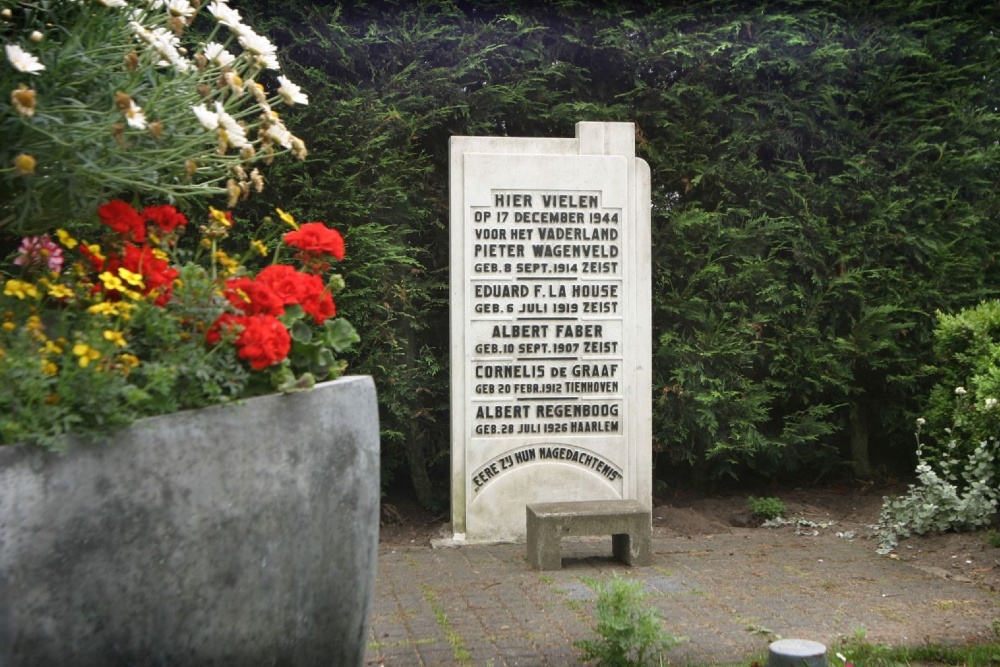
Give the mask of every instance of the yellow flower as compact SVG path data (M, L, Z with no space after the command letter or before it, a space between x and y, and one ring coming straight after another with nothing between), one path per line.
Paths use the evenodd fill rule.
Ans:
M100 359L101 355L99 351L84 343L76 343L72 349L73 353L79 357L78 361L80 368L86 368L90 362Z
M115 368L122 376L126 377L130 375L131 371L138 367L140 364L140 360L134 355L126 353L118 356L115 364Z
M225 212L210 206L209 208L209 212L211 220L227 228L231 227L231 222Z
M63 348L56 343L50 340L46 340L43 346L39 349L39 353L44 356L45 355L57 355L63 353Z
M37 162L35 158L30 155L22 153L15 157L14 162L15 167L19 175L23 176L35 173Z
M163 261L170 261L170 256L166 252L161 249L157 248L153 248L152 252L155 257Z
M16 325L13 322L7 321L1 325L3 330L8 331L12 331L16 329Z
M38 315L30 315L24 327L29 331L37 333L43 330L43 325L41 319Z
M14 279L10 279L5 283L4 296L12 296L22 300L29 297L35 299L39 298L39 293L36 287L31 283Z
M106 258L101 252L101 248L99 244L87 244L84 242L88 250L96 259L103 262Z
M126 347L127 343L122 332L111 330L104 330L103 335L104 339L120 347Z
M71 298L74 294L73 290L67 286L60 284L50 284L48 287L48 295L57 298Z
M266 257L268 254L268 250L265 244L261 241L256 239L251 242L251 247L263 257Z
M56 234L61 244L68 249L73 249L78 245L78 241L74 238L64 229L57 229Z
M292 215L286 212L279 208L275 208L281 220L296 230L299 230L299 226L294 219Z
M122 267L118 271L119 276L126 282L131 285L140 289L145 287L143 277L142 275L131 271Z
M88 312L92 314L101 314L109 316L117 314L117 309L114 303L108 302L102 302L93 305L88 308Z
M130 311L134 308L134 304L123 302L103 302L92 305L87 309L89 313L94 314L104 315L109 317L118 316L124 320L128 320L130 316Z
M226 275L233 275L239 267L239 263L231 258L224 250L217 250L213 255L214 260L222 267L223 271Z
M44 375L55 376L58 372L58 365L51 361L43 361L42 366L42 371Z
M140 365L140 361L138 357L132 354L125 353L118 357L119 362L126 366L130 368L135 368Z
M108 271L104 271L98 276L107 290L122 291L124 290L124 285L121 279Z

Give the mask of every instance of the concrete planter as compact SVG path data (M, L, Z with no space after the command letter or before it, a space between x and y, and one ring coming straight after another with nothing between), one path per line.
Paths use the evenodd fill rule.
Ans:
M379 511L379 427L374 385L370 377L347 377L299 394L254 398L234 406L222 406L143 420L98 446L75 445L66 456L45 455L21 446L0 448L0 666L73 665L77 667L127 665L351 665L362 665L375 578Z

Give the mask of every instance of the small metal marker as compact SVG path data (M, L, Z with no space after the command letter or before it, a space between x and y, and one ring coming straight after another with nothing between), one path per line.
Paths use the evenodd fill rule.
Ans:
M769 655L767 667L826 667L826 646L814 641L795 639L782 639L769 644Z

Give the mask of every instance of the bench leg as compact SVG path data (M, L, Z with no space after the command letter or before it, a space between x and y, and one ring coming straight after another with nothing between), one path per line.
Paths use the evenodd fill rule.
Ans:
M527 526L527 556L530 565L540 570L560 570L562 564L559 528L556 524L529 520Z
M612 534L612 551L615 558L630 566L647 566L652 564L651 531L649 526L643 525L645 520L641 519L633 525L631 533Z

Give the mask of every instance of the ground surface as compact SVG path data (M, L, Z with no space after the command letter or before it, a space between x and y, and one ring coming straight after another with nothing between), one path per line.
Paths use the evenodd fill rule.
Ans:
M906 488L834 488L766 491L755 495L779 498L787 507L785 519L809 522L770 528L759 527L748 510L746 493L705 497L683 496L654 500L653 524L655 533L665 537L682 537L696 542L717 535L752 529L756 531L774 531L777 540L782 532L796 532L813 536L818 540L867 539L872 525L877 522L883 496L903 492ZM1000 549L989 546L985 530L974 533L951 533L903 539L895 553L887 557L901 560L936 576L957 581L964 581L993 592L1000 592ZM428 545L431 539L450 535L447 515L438 515L422 510L413 503L398 499L391 499L384 504L381 543L384 549ZM869 540L872 551L876 548L875 540Z

